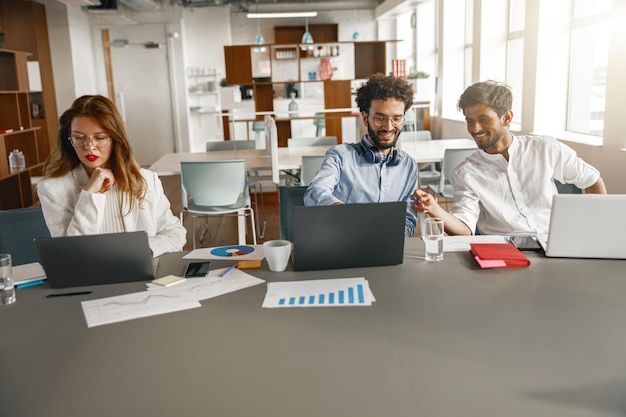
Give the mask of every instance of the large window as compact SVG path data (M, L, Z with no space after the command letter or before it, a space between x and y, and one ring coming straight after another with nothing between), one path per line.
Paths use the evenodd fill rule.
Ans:
M608 61L608 52L610 32L610 13L612 6L612 0L574 0L572 17L571 34L571 52L567 120L567 131L574 133L602 136L604 129L604 116L606 93L606 77Z
M431 103L435 103L435 95L437 75L437 62L436 29L436 12L434 0L427 0L417 4L416 10L416 61L415 70L429 76L425 79L418 80L418 95L429 99ZM437 107L431 105L431 111Z
M512 88L514 95L512 109L514 116L511 128L513 130L520 130L522 118L522 101L524 89L523 79L524 71L524 49L525 45L524 41L525 17L525 0L509 0L509 22L507 42L506 63L506 83Z
M473 20L473 0L448 0L443 3L443 25L445 29L442 34L442 46L440 55L441 97L441 115L445 118L461 120L463 116L459 113L456 106L459 97L466 87L470 84L472 63L472 48L473 44L471 24Z

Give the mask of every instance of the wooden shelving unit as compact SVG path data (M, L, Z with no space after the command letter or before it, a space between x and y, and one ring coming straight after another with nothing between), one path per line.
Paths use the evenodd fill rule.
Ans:
M301 63L306 60L319 59L340 55L341 44L354 44L354 57L352 61L355 69L355 79L365 78L376 72L386 73L386 41L352 42L338 42L338 24L319 24L308 26L314 40L315 44L300 44L301 38L306 26L278 26L274 27L275 37L275 44L263 46L270 48L270 60L293 62L295 74L293 82L310 82L300 74ZM287 82L274 80L259 82L254 82L251 56L252 48L258 48L257 45L224 46L226 74L226 83L238 85L253 85L256 112L273 112L273 84ZM352 102L351 97L350 80L332 78L323 82L325 108L350 108ZM328 135L336 136L341 143L341 121L336 114L326 120L326 131ZM286 141L279 141L279 146L286 146ZM294 57L291 51L297 51Z
M32 206L38 201L31 181L32 177L41 176L45 160L48 156L56 139L58 120L45 9L44 5L33 1L21 0L0 0L0 49L0 78L0 130L12 129L12 132L0 134L0 210ZM12 149L19 149L23 151L26 162L26 168L16 173L10 173L8 156ZM41 83L41 91L30 91L28 65L29 61L37 61Z
M0 49L0 71L3 75L0 79L0 131L5 132L0 134L0 209L9 209L32 206L37 199L31 185L31 177L41 175L43 163L38 150L38 133L41 128L32 125L28 95L27 53L23 52ZM26 163L26 169L14 173L10 172L9 161L9 153L14 149L19 149L23 151Z

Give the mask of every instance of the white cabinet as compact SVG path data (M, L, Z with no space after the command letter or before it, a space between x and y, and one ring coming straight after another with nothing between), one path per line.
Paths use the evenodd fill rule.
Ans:
M195 152L205 151L205 144L207 140L223 139L222 114L220 92L220 74L215 68L195 67L189 67L187 70L187 86L189 121L190 143L190 151Z

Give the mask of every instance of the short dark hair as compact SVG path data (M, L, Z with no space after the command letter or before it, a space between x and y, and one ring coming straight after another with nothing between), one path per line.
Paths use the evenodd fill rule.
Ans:
M502 117L504 113L512 108L512 89L506 84L492 80L482 82L478 82L468 87L459 98L457 106L459 111L465 113L465 108L474 106L478 104L484 104L490 107L497 113L498 117Z
M391 76L386 76L381 73L376 73L371 76L366 83L362 84L356 91L356 103L361 112L369 112L372 100L386 100L392 98L405 102L405 112L410 109L413 103L414 92L412 85L402 78Z

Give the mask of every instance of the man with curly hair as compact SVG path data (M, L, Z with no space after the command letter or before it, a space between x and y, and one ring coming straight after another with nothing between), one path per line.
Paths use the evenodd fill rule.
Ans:
M328 150L322 165L306 191L304 201L306 206L400 201L407 201L417 184L418 174L417 163L405 152L395 146L403 127L404 115L413 103L413 88L406 80L381 74L375 74L356 90L356 101L368 132L358 144L340 144ZM410 237L414 235L417 218L416 212L407 204L405 235Z

